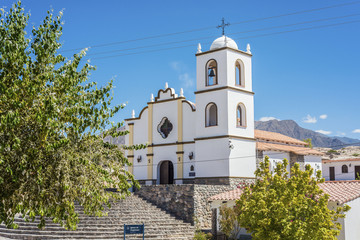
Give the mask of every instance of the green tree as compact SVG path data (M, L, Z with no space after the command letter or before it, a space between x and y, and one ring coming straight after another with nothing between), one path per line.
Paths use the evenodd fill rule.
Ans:
M312 139L310 138L306 138L308 139L303 139L304 142L308 143L308 147L311 148L313 148L312 141Z
M27 219L33 219L38 215L41 220L39 227L43 227L47 217L69 229L76 229L78 218L73 202L77 202L84 207L85 213L99 216L104 215L104 204L110 206L110 200L122 198L129 194L128 189L133 185L139 186L131 174L123 167L129 163L117 146L103 142L103 135L119 136L128 133L115 131L121 124L112 124L109 119L121 109L123 105L111 107L113 81L102 87L98 88L96 83L88 80L90 72L96 68L87 63L80 63L86 51L76 54L69 60L57 52L61 46L59 39L62 33L61 13L56 17L50 10L40 26L32 28L31 34L26 33L29 15L25 13L19 0L7 13L2 9L0 13L0 176L0 223L5 223L7 227L18 227L13 223L15 214L20 214ZM118 189L120 193L105 192L105 187ZM104 130L111 125L109 131Z
M328 208L328 202L329 196L320 189L318 184L324 182L320 171L317 172L316 178L312 177L313 169L307 164L305 171L300 171L299 164L295 164L292 168L290 177L286 169L288 163L286 159L281 163L279 163L273 173L269 169L269 160L267 156L264 162L260 163L260 167L255 171L256 179L255 183L244 188L244 192L236 203L234 210L237 216L236 220L238 224L252 234L253 239L260 240L276 239L287 240L301 239L306 240L312 240L337 239L336 236L340 233L341 227L337 220L345 217L344 212L348 211L350 207L346 205L343 207L338 207L335 211Z

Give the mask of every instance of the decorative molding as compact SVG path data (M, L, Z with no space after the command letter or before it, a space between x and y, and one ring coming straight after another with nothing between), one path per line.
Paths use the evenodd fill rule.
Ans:
M185 97L178 97L176 98L168 99L156 101L154 102L149 102L146 104L154 104L161 103L165 102L172 101L180 99L185 99Z
M147 106L145 107L141 110L141 111L139 115L140 116L136 118L132 118L126 119L124 121L138 120L141 119L142 113L149 107Z
M194 92L194 94L198 94L214 91L220 90L227 89L233 90L246 93L253 95L254 95L254 92L249 91L242 89L234 87L229 86L225 86L223 87L212 88L210 89L202 90Z
M219 135L221 136L205 137L196 138L194 139L195 141L204 140L214 139L223 138L232 138L245 140L249 140L256 141L256 139L255 138L245 137L238 136L232 135Z
M128 123L129 127L131 125L134 125L134 123Z
M166 88L165 90L161 89L158 91L157 97L155 97L155 102L157 102L160 97L160 92L165 93L163 94L168 93L166 92L170 90L170 96L174 99L176 94L174 93L172 93L172 89L170 88Z
M196 111L196 107L192 104L191 103L190 101L186 100L182 100L183 103L187 103L191 108L192 112L195 112Z
M252 54L239 50L229 47L223 47L221 48L216 49L212 50L211 50L204 52L195 54L195 56L199 56L214 52L220 51L226 49L239 53L246 55L251 57L252 55Z
M150 147L154 147L169 146L175 145L186 144L193 144L196 142L194 141L187 141L185 142L181 142L169 143L157 144L153 144L149 145Z

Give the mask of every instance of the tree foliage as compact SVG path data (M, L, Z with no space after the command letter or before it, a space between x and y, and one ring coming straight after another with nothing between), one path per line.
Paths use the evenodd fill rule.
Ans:
M307 147L312 148L313 148L312 141L312 139L311 138L307 138L302 140L307 143L308 143Z
M286 167L288 163L286 159L281 163L278 164L273 172L269 171L270 164L267 156L264 162L260 162L260 166L255 173L257 179L254 184L244 187L244 192L236 202L234 209L236 220L240 227L245 228L252 235L253 239L259 240L272 239L291 240L295 239L310 240L337 239L336 236L340 233L341 227L337 220L346 216L343 214L351 208L349 206L339 207L335 210L328 209L328 202L329 196L322 191L317 184L325 182L318 170L316 178L312 177L313 171L310 165L306 165L305 171L301 171L297 162L291 169L291 175L287 172Z
M61 46L59 40L62 33L61 13L56 16L50 10L40 26L32 28L31 34L26 33L29 15L25 13L20 1L7 12L1 9L0 16L0 180L0 223L4 223L9 227L18 227L13 223L16 213L28 219L34 219L37 215L41 221L38 227L44 227L46 216L68 229L76 229L78 218L73 202L77 202L84 207L85 213L99 216L104 215L104 204L110 205L110 200L122 198L129 193L128 189L133 185L138 185L131 174L123 167L130 164L117 146L103 142L104 132L114 137L128 133L115 131L121 124L112 124L109 119L121 109L123 105L111 107L113 82L98 88L96 83L88 80L90 73L95 68L88 63L81 63L85 51L73 55L72 59L67 59L58 52ZM105 187L118 189L119 193L106 192ZM107 126L112 127L105 132Z

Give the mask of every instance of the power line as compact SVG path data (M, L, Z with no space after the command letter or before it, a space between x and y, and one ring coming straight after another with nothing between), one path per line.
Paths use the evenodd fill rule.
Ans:
M89 48L96 48L109 46L139 41L158 38L172 36L177 35L194 32L207 30L216 28L216 26L208 26L208 27L192 29L178 32L168 33L156 35L145 37L120 41L101 44L98 44L89 46ZM230 25L235 25L253 22L257 22L260 21L289 16L312 12L325 10L333 8L342 7L351 5L358 4L360 3L360 1L355 1L351 2L334 5L318 8L310 9L294 12L278 15L259 18L247 20L245 21L235 22ZM72 48L74 49L69 49L63 50L60 52L66 52L80 50L85 49L83 48Z
M329 27L342 25L347 24L360 22L360 20L356 20L352 21L348 21L339 23L324 25L317 26L305 28L296 29L292 30L277 32L267 34L263 34L250 36L245 37L235 38L233 39L245 39L261 37L275 35L288 33L293 32L309 30ZM123 54L100 57L92 58L90 59L104 59L117 57L122 56L133 55L145 53L155 52L169 50L181 48L190 47L194 47L194 44L189 44L191 45L186 45L174 47L165 48L161 49L157 49L145 51L136 52ZM209 42L205 44L212 43L210 42Z
M359 16L360 14L349 14L351 15L340 16L328 18L314 20L295 23L291 24L281 25L271 27L254 29L255 30L250 30L238 32L230 33L229 35L231 36L239 34L254 32L263 31L280 28L290 27L293 26L306 24L311 23L326 21L344 18L356 16ZM155 47L159 46L170 45L180 43L195 41L199 40L206 39L214 38L216 36L211 36L206 37L198 38L184 40L180 41L176 41L164 43L150 45L133 47L131 48L119 49L115 50L88 54L87 56L92 56L111 53L118 52L147 48Z

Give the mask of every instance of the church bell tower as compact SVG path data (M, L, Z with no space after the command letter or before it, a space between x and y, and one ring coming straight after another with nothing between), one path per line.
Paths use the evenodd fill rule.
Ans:
M197 182L207 184L222 184L240 179L253 178L256 167L256 143L254 137L254 94L252 91L251 54L249 44L246 51L239 50L235 41L224 35L214 41L211 46L209 51L202 52L200 44L196 56L197 71L196 102L196 123L195 152L196 156Z

